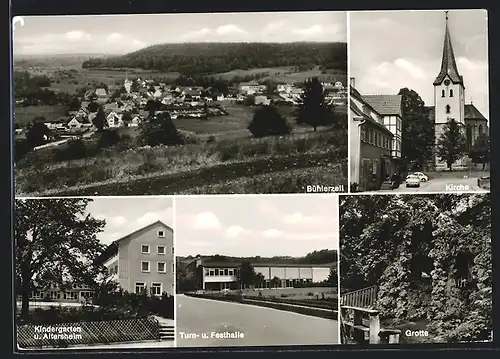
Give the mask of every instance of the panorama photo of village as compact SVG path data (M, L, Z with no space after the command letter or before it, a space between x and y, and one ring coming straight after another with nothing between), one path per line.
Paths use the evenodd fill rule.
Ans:
M24 25L14 31L14 72L15 170L16 196L35 196L254 193L303 193L311 183L326 185L329 191L347 192L347 53L345 12L309 12L301 13L176 14L117 16L84 16L24 17Z

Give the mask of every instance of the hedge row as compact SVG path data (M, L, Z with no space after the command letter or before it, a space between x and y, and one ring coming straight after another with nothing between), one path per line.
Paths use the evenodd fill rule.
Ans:
M217 295L188 293L190 294L184 294L192 297L230 302L235 302L258 306L281 310L289 311L297 313L321 318L337 320L338 318L338 312L336 309L307 306L296 306L301 304L297 303L296 305L276 298L275 299L267 300L270 298L252 297L242 297L241 295L229 294L223 296Z

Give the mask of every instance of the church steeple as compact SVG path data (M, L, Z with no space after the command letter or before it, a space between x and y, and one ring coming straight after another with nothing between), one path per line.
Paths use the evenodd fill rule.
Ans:
M453 50L451 38L449 30L448 21L448 11L446 11L445 30L443 50L442 60L441 67L440 71L434 82L434 85L440 85L447 75L450 78L451 82L457 84L463 84L463 79L458 70Z

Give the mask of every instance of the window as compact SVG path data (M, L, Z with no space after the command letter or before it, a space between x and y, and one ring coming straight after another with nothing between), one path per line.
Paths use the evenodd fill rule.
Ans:
M449 94L450 97L453 97L453 89L450 89Z
M479 124L478 129L479 134L482 134L483 132L483 128L481 124L480 126Z
M161 255L165 255L166 254L165 251L165 246L161 245L158 245L157 248L157 254Z
M163 238L165 237L165 232L163 230L159 230L158 233L158 237Z
M164 262L157 262L157 271L160 273L166 273L166 263Z
M215 269L215 276L218 276L219 274L219 269Z
M229 269L224 269L224 275L226 275L227 276L229 271L227 270Z
M445 97L445 91L444 88L441 92L441 97Z
M151 295L160 296L162 295L162 283L151 283Z
M174 247L173 246L171 251L172 255L175 255L174 251Z
M172 263L172 274L175 274L175 263Z
M233 274L233 270L231 269L228 270L228 275L232 276Z
M142 261L141 264L141 268L142 272L150 272L150 262L148 261Z
M446 114L450 114L451 109L449 105L446 105Z
M214 270L209 270L209 276L214 276Z
M141 294L146 288L146 286L144 282L136 282L135 285L135 293L137 294Z
M150 252L150 246L148 245L141 245L141 253L145 254L149 254Z

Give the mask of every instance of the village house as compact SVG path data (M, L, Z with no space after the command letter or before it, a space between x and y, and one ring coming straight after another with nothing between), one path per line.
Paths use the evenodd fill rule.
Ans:
M44 123L46 127L50 130L54 130L58 131L65 130L67 129L67 125L71 118L67 117L61 117L56 120L52 121L45 121Z
M384 117L371 106L356 89L354 79L352 79L350 89L350 107L349 111L350 131L350 169L351 183L357 183L357 190L364 191L379 190L386 179L390 178L394 172L394 165L391 154L394 134L384 125Z
M135 127L139 126L143 121L143 120L142 116L138 115L134 115L132 119L128 126Z
M108 126L108 127L112 128L115 127L119 127L123 125L122 116L122 114L119 114L113 111L109 113L106 118Z
M183 89L182 95L189 99L199 100L201 97L201 91L197 89L185 89L184 91Z
M253 82L249 82L241 83L239 86L239 92L242 93L249 95L262 92L266 90L267 86L266 85L262 85L256 82L252 81Z
M257 105L263 105L265 106L270 105L270 99L267 98L267 96L256 96L255 99L254 104Z
M402 95L363 95L363 97L383 118L383 124L394 134L391 146L391 155L393 159L401 159L402 143Z

